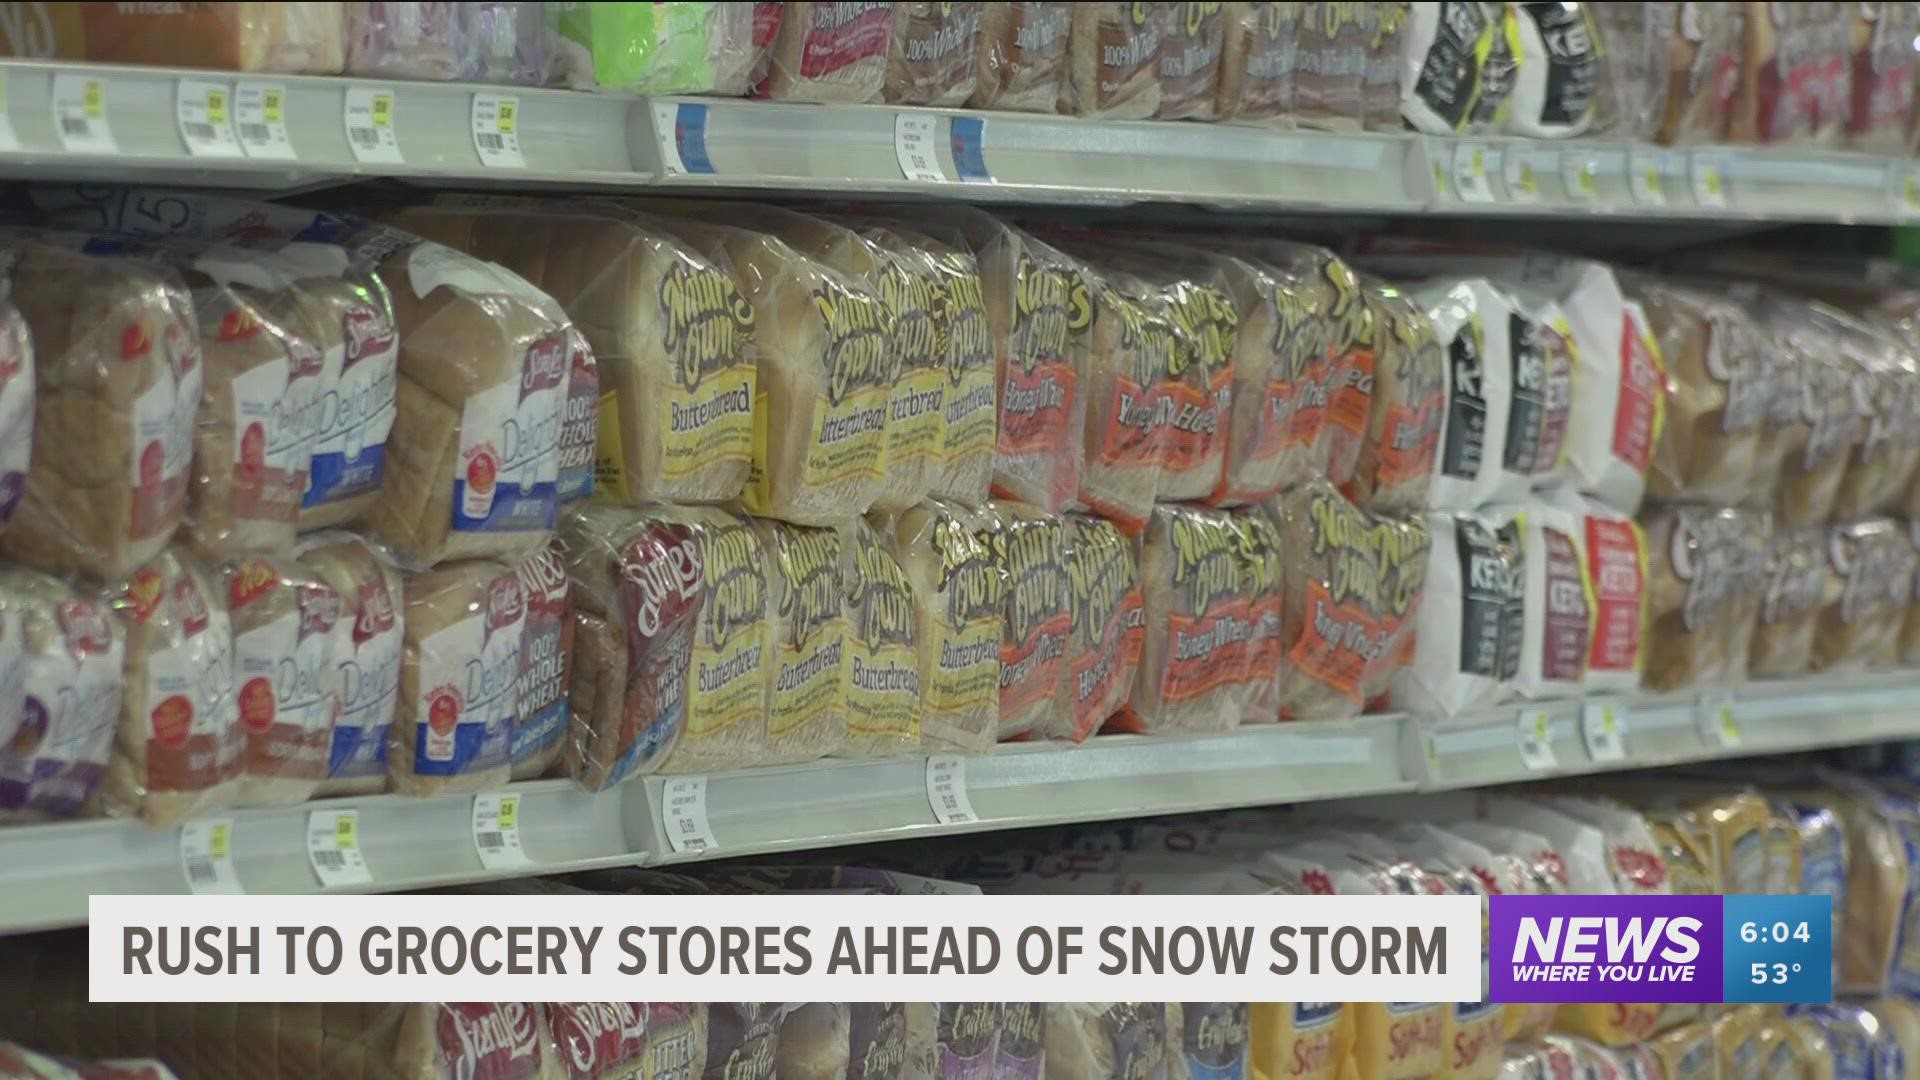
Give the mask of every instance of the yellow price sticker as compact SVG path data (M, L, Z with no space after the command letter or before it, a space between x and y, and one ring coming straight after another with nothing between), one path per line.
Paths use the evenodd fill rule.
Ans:
M1911 210L1920 211L1920 176L1910 176L1906 178L1904 187L1906 205Z
M98 80L90 80L84 85L83 107L86 116L91 119L100 119L104 117L104 84Z
M206 98L206 105L209 122L219 126L228 123L227 106L227 98L224 91L216 88L208 90Z
M1613 707L1609 705L1603 705L1601 709L1601 725L1603 733L1610 736L1617 731L1617 722Z
M262 96L262 109L265 122L269 124L279 124L283 121L284 92L278 88L266 90Z
M371 117L373 125L377 128L387 128L391 126L392 116L393 99L390 93L375 94L372 100Z
M1539 713L1534 716L1534 738L1536 742L1544 743L1548 741L1550 727L1548 714Z
M1485 148L1476 145L1472 151L1471 166L1472 174L1477 177L1485 175Z
M1520 185L1524 191L1534 194L1537 190L1537 181L1534 170L1531 164L1523 163L1520 168Z
M1723 191L1721 177L1718 169L1709 167L1704 176L1704 185L1709 194L1716 197L1721 195Z
M1596 183L1594 166L1589 162L1583 162L1578 167L1576 173L1576 186L1581 195L1590 197L1596 194Z
M1433 181L1436 192L1444 192L1447 188L1446 177L1446 169L1437 161L1433 166L1432 171Z
M335 831L336 845L342 850L350 849L357 846L357 832L356 817L344 814L336 817L336 827Z
M510 830L516 828L518 799L517 795L502 796L500 801L498 818L501 829Z
M1659 196L1662 192L1662 177L1660 172L1657 168L1650 166L1643 171L1644 185L1651 194Z
M222 860L228 857L230 849L230 836L231 826L225 822L213 824L209 833L209 854L216 860Z
M1427 757L1430 773L1437 774L1440 768L1440 756L1438 752L1436 740L1429 736L1427 740Z
M1728 743L1735 743L1739 741L1741 733L1731 704L1721 704L1719 711L1719 720L1722 733Z
M505 134L514 134L517 108L512 101L501 101L497 109L497 126L500 133Z

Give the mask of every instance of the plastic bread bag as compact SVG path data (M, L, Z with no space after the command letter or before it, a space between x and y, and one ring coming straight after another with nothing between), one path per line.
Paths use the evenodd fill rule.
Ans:
M1730 504L1743 501L1752 486L1767 436L1765 423L1773 393L1769 370L1775 365L1768 336L1741 305L1705 288L1633 277L1622 283L1643 306L1659 343L1667 375L1666 422L1647 481L1653 497Z
M986 753L996 738L1000 712L1000 650L1003 634L1006 581L989 549L978 537L984 512L969 510L957 504L932 501L898 516L886 526L886 544L911 583L922 695L921 742L928 751Z
M1578 344L1563 309L1556 301L1524 290L1508 293L1514 313L1509 336L1513 364L1512 397L1502 458L1503 490L1516 494L1557 486L1565 472L1568 431L1573 410L1574 372L1578 365Z
M833 530L790 525L768 519L747 519L761 549L760 557L767 570L770 651L762 665L768 735L767 764L783 764L826 756L839 748L847 736L847 618L843 609L844 545L848 538Z
M455 1077L484 1075L542 1080L558 1080L565 1075L545 1010L539 1004L509 1003L425 1003L406 1005L392 1054L393 1067L407 1080L450 1080ZM374 1066L374 1050L367 1049L368 1065Z
M1875 378L1872 370L1855 349L1848 348L1845 326L1810 304L1777 304L1768 323L1788 363L1797 367L1802 406L1798 422L1784 434L1785 452L1777 477L1773 505L1780 521L1793 526L1819 523L1832 515L1855 456L1866 456L1864 441L1875 419ZM1855 479L1879 486L1872 469L1861 469ZM1885 446L1884 439L1875 441L1874 456Z
M1169 5L1163 18L1164 35L1158 60L1159 104L1154 116L1158 119L1214 120L1228 14L1223 4L1185 2Z
M745 1080L771 1080L774 1074L778 1040L786 1007L777 1003L714 1003L706 1006L707 1043L704 1056L704 1069L692 1073L699 1080L725 1080L736 1076Z
M1502 4L1478 2L1412 4L1401 55L1399 115L1415 130L1437 134L1461 133L1469 129L1485 76L1483 69L1493 51L1493 42L1502 25Z
M1664 105L1657 130L1657 140L1665 145L1725 142L1742 78L1742 35L1748 4L1686 2L1648 6L1648 12L1672 11L1671 20L1662 37L1666 44L1661 71L1666 84Z
M1865 4L1852 11L1849 24L1850 88L1845 136L1848 147L1865 152L1898 155L1910 151L1915 99L1915 80L1920 74L1920 57L1910 44L1920 33L1920 8L1912 3Z
M49 19L56 9L24 17L40 20L62 58L113 63L203 68L225 71L338 74L343 64L342 4L334 2L292 3L186 3L158 9L128 9L116 5L61 12L59 19Z
M1814 309L1824 324L1832 327L1842 356L1856 363L1870 401L1858 434L1851 446L1848 464L1831 507L1834 517L1852 518L1887 512L1910 486L1920 463L1920 439L1914 430L1920 426L1920 368L1915 355L1887 332L1822 304Z
M1895 991L1896 983L1913 984L1912 966L1903 944L1904 928L1916 901L1916 887L1911 875L1920 826L1912 803L1850 775L1827 775L1824 787L1792 793L1798 803L1831 810L1838 818L1846 845L1847 880L1841 919L1845 932L1835 939L1834 951L1841 971L1835 994L1871 996Z
M893 2L833 3L801 1L784 4L773 41L767 77L753 88L754 96L777 100L831 103L869 102L879 100L884 85L895 18Z
M1584 688L1598 614L1594 585L1589 577L1583 515L1556 501L1538 499L1511 510L1492 512L1502 517L1509 512L1520 543L1523 578L1523 629L1517 687L1522 696L1536 700L1576 695Z
M1132 724L1149 733L1229 730L1240 722L1249 668L1250 567L1242 551L1240 531L1226 512L1160 505L1138 543L1146 627L1138 672L1130 707Z
M923 713L932 715L933 707L923 703L923 691L931 687L925 667L929 644L921 635L932 629L923 621L913 580L905 564L871 525L858 519L840 533L840 572L846 623L846 660L839 670L845 704L844 753L873 757L912 753L923 740ZM938 689L951 693L951 685L942 681ZM944 731L936 721L933 731Z
M32 456L37 376L35 354L29 328L21 313L9 302L0 306L0 532L4 532L23 498Z
M1300 126L1326 130L1359 130L1365 114L1364 83L1371 42L1372 18L1366 10L1337 4L1312 2L1303 4L1298 24L1299 51L1294 72L1295 119Z
M1070 532L1064 519L1015 502L996 499L977 518L975 536L1005 583L1000 660L998 738L1003 741L1059 725L1070 726L1074 703L1058 692L1064 673L1072 624L1067 541Z
M1845 938L1849 861L1848 841L1839 815L1829 806L1803 801L1790 796L1773 798L1773 811L1788 823L1794 831L1799 850L1799 874L1786 891L1802 895L1824 895L1832 898L1832 940L1837 942ZM1839 984L1839 956L1835 953L1835 985Z
M1016 1L1008 3L984 3L977 57L978 66L976 87L967 105L977 109L1040 112L1054 112L1064 87L1069 59L1073 5L1065 3Z
M1651 1052L1660 1070L1658 1075L1670 1080L1715 1080L1717 1066L1712 1029L1707 1023L1687 1023L1653 1037L1641 1045Z
M1649 557L1647 605L1648 642L1645 684L1649 689L1669 690L1693 686L1723 686L1738 682L1744 674L1753 619L1764 598L1764 561L1772 530L1768 514L1673 505L1650 512L1642 518Z
M1424 521L1373 516L1354 507L1324 481L1314 481L1282 497L1277 505L1283 552L1292 561L1282 576L1286 594L1283 632L1289 643L1281 690L1281 716L1286 719L1315 719L1355 715L1390 686L1394 673L1405 661L1424 586L1430 542Z
M1295 1076L1300 1080L1335 1080L1348 1059L1353 1035L1346 1004L1331 1002L1300 1002L1292 1003L1249 1003L1251 1077Z
M627 90L656 94L713 94L737 97L746 92L755 60L756 8L764 5L707 2L635 5L614 5L586 2L543 3L553 79L575 89Z
M646 1024L648 1009L647 1003L596 1002L592 1003L545 1003L535 1007L541 1009L557 1050L559 1069L555 1080L598 1080L603 1076L644 1075L649 1048Z
M1088 272L1093 298L1083 390L1085 417L1077 502L1120 523L1130 534L1139 532L1151 512L1175 435L1171 416L1162 416L1162 409L1177 413L1187 387L1175 372L1196 359L1193 340L1176 324L1168 297L1132 274L1104 269ZM1200 441L1190 432L1180 439L1183 452Z
M0 1068L21 1080L139 1080L177 1080L177 1075L161 1062L154 1060L121 1060L101 1062L85 1062L68 1059L55 1059L14 1044L0 1043Z
M1425 509L1449 411L1449 354L1437 328L1417 299L1397 288L1369 278L1366 284L1366 301L1372 313L1374 371L1367 432L1352 482L1343 490L1357 504L1371 511L1401 513Z
M1217 119L1247 123L1290 124L1295 105L1294 76L1299 57L1298 36L1304 3L1262 0L1225 3L1225 23L1214 114Z
M1815 629L1826 592L1829 573L1826 531L1818 525L1795 530L1778 529L1772 537L1767 555L1765 591L1749 651L1748 672L1754 676L1779 676L1799 674L1809 669L1812 661Z
M1906 998L1894 996L1884 996L1864 1003L1864 1007L1879 1021L1887 1041L1892 1044L1892 1055L1897 1055L1902 1064L1906 1061L1920 1058L1920 1008Z
M8 737L0 746L0 822L71 818L84 807L104 776L120 722L127 643L125 631L103 605L79 593L60 580L37 572L8 568L0 572L0 695L15 703L18 723L0 728Z
M1543 798L1544 803L1555 812L1601 829L1605 837L1607 866L1615 885L1614 891L1626 895L1665 895L1671 892L1669 877L1658 842L1645 815L1623 802L1611 798L1568 795L1550 795Z
M293 554L306 571L333 589L340 601L339 623L346 639L336 652L333 679L340 710L334 722L326 778L315 794L368 794L386 788L389 733L397 704L403 648L404 595L402 577L385 555L355 535L341 532L319 532L302 538Z
M1140 265L1167 299L1169 315L1191 354L1186 369L1167 383L1175 417L1165 430L1165 453L1155 498L1170 501L1206 500L1218 488L1228 450L1234 383L1234 366L1243 314L1231 293L1226 273L1210 263L1169 266L1156 260Z
M245 739L237 804L243 806L285 806L308 801L328 775L335 721L340 709L336 671L348 648L348 627L342 624L343 603L339 593L304 565L291 560L252 556L222 564L219 571L233 630L233 667L238 720Z
M1117 1076L1156 1080L1166 1080L1165 1059L1169 1046L1165 1007L1162 1003L1046 1004L1045 1045L1045 1075L1051 1080L1104 1080Z
M519 704L510 739L511 779L536 779L553 773L561 759L570 725L569 704L576 625L564 556L554 544L520 560L514 567L525 597L526 611L518 690Z
M1503 132L1509 127L1514 95L1523 62L1528 59L1524 52L1517 11L1511 4L1494 3L1494 24L1479 69L1478 85L1468 129L1481 134Z
M1868 519L1829 526L1826 539L1827 573L1813 638L1812 663L1813 670L1846 673L1892 664L1913 587L1916 555L1901 526L1889 519Z
M236 714L232 626L223 594L200 565L178 549L169 549L105 590L104 604L118 620L126 634L126 671L118 733L104 781L95 793L101 809L112 816L137 814L151 826L170 826L205 811L232 805L238 796L246 739Z
M1548 801L1490 793L1478 799L1477 813L1481 820L1470 826L1464 823L1459 826L1471 840L1486 836L1510 845L1512 840L1484 832L1490 827L1518 830L1521 842L1530 846L1540 839L1550 846L1534 851L1535 860L1557 865L1556 876L1564 875L1563 891L1578 894L1611 894L1619 890L1620 879L1612 872L1605 833L1598 827L1559 812Z
M1284 543L1277 523L1265 508L1245 508L1228 514L1240 547L1248 605L1247 671L1241 713L1242 723L1273 722L1280 719L1282 680L1288 646L1284 580L1286 569Z
M1068 595L1070 625L1055 706L1042 732L1046 737L1081 743L1128 703L1143 646L1146 614L1142 587L1131 544L1112 523L1094 516L1073 514L1065 516ZM1058 703L1063 701L1070 707L1063 711Z
M1518 73L1503 130L1532 138L1565 138L1583 135L1591 127L1602 92L1604 51L1591 5L1584 3L1525 3L1511 8L1520 43Z
M121 578L160 554L182 520L203 374L190 302L178 278L147 262L82 255L36 243L7 239L11 303L31 334L35 366L30 465L9 481L13 522L0 535L0 559L53 572L78 571L100 580ZM15 321L8 336L17 349L24 336Z
M1506 698L1519 671L1524 624L1524 598L1527 579L1517 528L1471 514L1435 511L1425 517L1431 544L1424 583L1428 601L1422 603L1414 626L1414 661L1395 674L1393 695L1396 704L1425 714L1454 715L1494 705Z
M1469 278L1452 281L1437 280L1415 289L1414 295L1424 306L1445 354L1443 409L1438 452L1431 475L1429 503L1437 509L1473 510L1511 493L1503 473L1504 449L1513 401L1512 308L1506 297L1483 278Z
M386 761L392 790L406 795L488 790L509 780L511 739L518 717L527 599L519 577L511 564L475 559L409 575L405 581L404 642L398 704Z
M457 80L537 86L547 82L549 38L539 4L510 2L466 3L412 2L346 3L346 72L352 75L442 81Z
M906 1006L900 1003L811 1004L799 1005L785 1014L778 1041L776 1068L778 1077L800 1080L883 1080L898 1076L906 1064L909 1045Z
M1852 71L1851 22L1825 5L1814 3L1748 3L1742 30L1740 77L1727 130L1728 141L1739 143L1784 143L1831 145L1839 143L1851 115L1850 80Z
M953 107L964 104L975 92L978 76L977 56L984 4L975 2L937 3L923 2L896 3L883 92L886 102L898 104Z
M1363 8L1363 25L1367 43L1367 52L1361 88L1363 126L1370 131L1401 132L1406 126L1401 110L1403 86L1403 52L1412 12L1416 4L1389 1Z
M1162 49L1167 36L1171 5L1147 3L1094 2L1073 4L1066 75L1062 83L1058 111L1064 114L1112 120L1147 119L1158 113L1162 99L1160 73Z
M1669 54L1677 24L1677 2L1586 5L1599 46L1600 78L1591 130L1650 142L1656 135L1665 114L1669 79Z
M1165 1004L1167 1031L1166 1080L1191 1080L1214 1077L1246 1077L1250 1075L1251 1030L1248 1005L1244 1003L1190 1003L1170 1002Z

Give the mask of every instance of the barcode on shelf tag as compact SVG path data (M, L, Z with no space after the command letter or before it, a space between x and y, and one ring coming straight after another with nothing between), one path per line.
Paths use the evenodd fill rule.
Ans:
M1737 705L1731 693L1723 692L1709 692L1701 695L1696 716L1703 739L1708 745L1731 749L1743 744L1743 733Z
M285 112L287 92L283 84L241 81L235 86L233 100L233 125L240 144L247 157L268 160L296 160L297 156L289 138Z
M53 78L52 107L54 125L62 146L66 152L108 155L118 153L118 147L111 130L107 113L105 80L100 77L74 73L56 73Z
M392 90L363 86L350 86L346 92L343 118L346 135L355 160L362 164L404 164L404 158L397 140L395 95Z
M682 776L665 779L661 799L662 819L670 848L675 854L715 852L720 846L710 826L707 810L707 778L703 776Z
M948 180L942 169L937 150L938 117L930 113L900 112L895 116L895 146L898 162L905 179L916 182L942 183Z
M181 826L179 846L183 872L189 891L195 894L239 895L244 893L233 862L231 847L233 824L229 817L191 821Z
M475 796L472 812L472 829L474 841L481 863L487 870L509 870L533 865L522 847L519 816L521 796L513 793L486 793Z
M1522 709L1517 724L1517 743L1523 765L1530 771L1544 771L1556 768L1558 763L1552 744L1552 713L1545 709Z
M1525 204L1538 203L1540 199L1539 179L1533 149L1516 144L1507 148L1503 164L1502 177L1509 202Z
M1609 700L1584 701L1582 708L1582 734L1590 759L1597 763L1616 762L1626 759L1625 740L1627 725L1628 707L1624 702Z
M1635 203L1648 206L1665 206L1667 202L1664 186L1663 157L1659 152L1648 149L1634 148L1628 155L1628 175L1631 195Z
M180 79L176 88L176 113L177 127L191 156L233 158L243 157L244 153L233 128L232 89L226 83L195 79Z
M961 182L991 184L996 182L985 159L986 142L985 133L987 118L983 116L954 116L949 119L949 144L957 177Z
M307 839L308 857L319 883L328 888L372 884L372 877L359 844L357 810L315 810L309 814Z
M1591 201L1598 198L1598 167L1591 153L1569 149L1561 153L1561 172L1568 200L1580 202Z
M1497 157L1500 151L1483 143L1458 143L1453 152L1453 185L1460 201L1472 203L1490 203L1496 200L1490 177L1490 171L1498 166Z
M1724 208L1729 205L1727 187L1727 168L1720 155L1712 151L1694 151L1689 159L1689 177L1696 206L1707 208Z
M517 96L492 93L475 93L472 98L471 117L473 143L483 166L490 168L525 168L526 164L519 141L519 105Z
M926 785L928 799L937 822L942 825L970 824L979 820L971 804L967 789L965 770L965 758L955 755L929 757L926 766Z
M696 103L655 102L653 106L655 126L664 175L669 177L692 174L712 175L716 171L707 151L708 106Z

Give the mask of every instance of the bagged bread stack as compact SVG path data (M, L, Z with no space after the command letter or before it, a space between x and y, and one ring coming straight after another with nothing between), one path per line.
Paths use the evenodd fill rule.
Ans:
M1062 518L1012 501L995 501L979 516L976 535L1005 584L1000 657L998 738L1004 740L1030 734L1071 713L1072 703L1058 694L1071 630L1066 525Z
M63 20L50 23L54 38L46 55L114 63L195 67L227 71L338 74L343 64L342 4L329 2L303 3L183 3L154 8L128 8L117 5L80 7L77 22Z
M1298 282L1308 303L1309 318L1320 327L1326 338L1324 359L1296 375L1289 441L1306 452L1304 476L1326 475L1337 485L1350 484L1358 466L1370 415L1374 374L1372 306L1366 302L1365 289L1353 269L1327 249L1291 243L1262 241L1244 246L1245 254Z
M1066 549L1070 627L1054 708L1043 733L1052 738L1082 742L1125 705L1130 695L1143 643L1145 620L1143 595L1131 546L1112 523L1097 517L1076 514L1066 516Z
M1160 99L1155 118L1214 120L1227 18L1226 4L1184 2L1167 6L1158 67Z
M1485 67L1494 55L1493 43L1501 25L1503 4L1470 2L1413 5L1404 43L1399 114L1416 130L1444 134L1468 130L1488 76Z
M1315 317L1313 286L1258 259L1221 255L1213 260L1241 321L1229 367L1232 373L1231 406L1223 418L1227 433L1223 471L1208 501L1223 505L1257 502L1306 477L1314 432L1294 432L1295 409L1311 413L1305 381L1317 370L1324 372L1328 347L1326 331ZM1324 383L1316 389L1324 396Z
M576 89L620 89L655 94L711 94L738 96L746 92L756 57L756 12L751 5L701 2L660 5L612 5L589 3L552 3L542 5L554 80Z
M1365 109L1363 89L1371 36L1369 32L1370 13L1364 8L1344 8L1336 4L1304 3L1299 23L1299 54L1294 73L1296 117L1301 126L1329 130L1357 130L1362 126Z
M1814 305L1814 315L1829 329L1842 357L1858 366L1857 380L1863 380L1869 402L1855 404L1861 423L1850 447L1849 459L1833 503L1833 515L1849 519L1880 513L1895 505L1911 484L1920 459L1920 363L1913 351L1890 333L1825 305Z
M1160 65L1168 12L1162 4L1097 2L1073 4L1068 69L1060 97L1059 112L1108 119L1143 119L1154 116L1161 106Z
M410 576L405 582L404 646L397 708L387 766L393 791L407 795L487 790L510 779L512 733L519 714L519 692L527 601L521 582L512 565L484 560L460 562Z
M18 310L9 302L0 311L0 533L5 530L23 498L32 452L35 403L36 365L31 332Z
M1265 508L1247 508L1230 513L1230 521L1237 534L1247 586L1248 614L1248 669L1243 691L1242 722L1274 722L1280 718L1282 674L1287 663L1287 648L1284 581L1286 569L1282 540L1277 523Z
M1521 648L1525 633L1524 608L1526 573L1517 529L1509 522L1502 527L1470 513L1431 512L1426 519L1432 546L1424 584L1431 602L1422 604L1417 618L1414 661L1396 676L1394 698L1424 712L1452 715L1495 704L1505 697L1519 671Z
M569 695L575 629L569 581L561 553L550 545L520 560L515 566L526 604L517 692L519 701L510 738L509 751L512 779L534 779L548 774L563 755L563 741L569 730Z
M1288 123L1294 106L1294 71L1298 58L1297 39L1303 4L1282 2L1234 2L1225 4L1219 85L1216 93L1215 116L1223 121Z
M770 589L768 635L771 646L764 665L769 764L809 760L834 752L847 737L846 620L843 611L843 536L831 530L794 526L766 519L749 520L760 545Z
M1600 83L1596 93L1592 130L1650 141L1655 137L1664 116L1668 90L1669 51L1679 46L1671 41L1676 30L1677 13L1662 6L1601 4L1587 6L1600 45Z
M846 702L845 749L850 754L878 756L913 752L923 741L923 704L923 692L930 692L922 661L930 647L921 635L928 629L916 604L914 586L900 560L869 523L858 519L840 535L841 554L839 569L847 622L847 658L840 670L840 690ZM938 690L950 694L951 686L943 681ZM947 730L936 721L934 731Z
M1590 4L1563 4L1512 7L1512 25L1518 32L1518 71L1503 129L1532 138L1565 138L1583 135L1593 123L1603 91L1603 42ZM1630 49L1636 45L1630 40L1621 46Z
M538 1007L544 1011L546 1023L552 1034L565 1080L593 1080L608 1076L644 1076L650 1047L646 1028L647 1003L549 1003Z
M294 550L302 566L334 590L340 601L339 623L346 629L346 643L335 657L334 691L340 706L333 730L326 777L317 794L365 794L386 788L389 737L398 699L404 637L401 620L404 609L402 578L396 569L359 537L337 532L314 534Z
M1593 589L1587 575L1583 522L1554 501L1536 500L1519 509L1513 518L1520 544L1524 581L1522 642L1516 685L1521 694L1534 700L1579 694L1585 682L1595 620Z
M1870 666L1884 666L1893 660L1898 630L1904 618L1913 587L1916 553L1898 525L1887 518L1832 525L1827 534L1828 571L1813 639L1812 662L1817 671L1858 671Z
M1165 1005L1157 1003L1078 1003L1046 1005L1045 1044L1046 1075L1057 1080L1098 1080L1110 1077L1156 1077L1165 1076L1168 1035Z
M34 243L9 241L13 261L11 300L31 330L35 359L33 450L12 522L0 537L0 557L50 571L79 571L104 581L123 577L162 552L182 518L192 447L193 424L203 376L189 299L177 279L149 265L126 260L82 256Z
M1450 359L1439 328L1412 296L1383 282L1366 282L1366 301L1372 313L1373 386L1366 436L1347 494L1358 504L1380 512L1403 512L1426 506L1445 427L1451 427L1449 403Z
M17 670L17 721L0 750L0 821L72 817L88 802L106 769L121 716L122 672L126 657L126 634L105 608L82 596L57 579L28 570L0 570L0 622L7 636L0 644L0 683L6 682L8 669Z
M1367 37L1367 54L1362 76L1361 98L1363 126L1370 130L1397 132L1405 129L1401 113L1403 48L1412 4L1402 1L1375 4L1365 11L1363 24Z
M1759 328L1739 305L1702 288L1636 279L1629 285L1651 320L1669 376L1667 422L1648 479L1653 496L1733 504L1743 498L1757 468L1767 412L1773 393L1768 374L1772 363Z
M1646 602L1649 586L1649 562L1645 536L1631 516L1624 515L1596 500L1562 490L1548 497L1555 507L1569 516L1576 529L1576 545L1586 559L1584 573L1592 616L1591 647L1584 666L1584 687L1590 694L1630 692L1639 688L1646 650Z
M1149 732L1224 730L1240 724L1249 669L1250 571L1242 552L1239 533L1226 512L1160 505L1139 540L1139 564L1145 604L1145 632L1137 679L1130 707L1137 725Z
M299 563L253 556L224 565L221 569L233 631L233 662L236 708L245 743L238 800L241 806L292 805L308 800L328 776L334 724L340 708L335 673L343 648L340 594Z
M1911 43L1920 32L1920 9L1909 3L1883 3L1859 7L1852 12L1849 30L1851 92L1845 132L1848 145L1856 150L1897 155L1910 149L1914 114L1915 82L1920 66Z
M925 748L985 753L997 735L1000 712L1000 654L1007 583L979 533L988 527L982 513L955 504L930 500L893 520L887 545L911 584L915 615L915 639L922 690L921 739Z
M126 632L127 663L118 736L98 797L108 814L138 814L150 825L167 826L207 810L232 804L238 793L246 737L237 722L234 692L233 635L225 600L201 567L180 551L169 549L108 590L106 601Z
M1166 296L1132 274L1102 269L1096 281L1084 386L1085 424L1077 500L1135 533L1144 525L1163 480L1172 435L1172 418L1182 403L1177 372L1193 363L1193 342L1176 323ZM1183 451L1194 444L1194 439L1182 438Z
M1747 4L1742 27L1740 77L1727 130L1729 142L1831 144L1840 139L1849 115L1850 23L1824 4L1809 3Z
M976 2L938 3L922 1L896 4L883 95L889 103L934 106L959 106L975 93L977 82L977 52L984 5Z
M1772 524L1768 514L1670 505L1649 512L1642 518L1649 556L1648 629L1646 688L1659 690L1730 684L1741 679L1748 653L1753 616L1763 599L1765 557Z
M1183 371L1172 372L1163 396L1173 404L1172 419L1165 432L1165 455L1155 497L1171 501L1196 501L1208 498L1219 484L1227 448L1234 376L1232 362L1237 350L1242 315L1228 291L1224 274L1205 263L1183 267L1177 274L1161 269L1148 278L1166 298L1167 309L1189 355Z
M1511 493L1504 490L1502 463L1512 401L1512 308L1507 298L1483 278L1468 278L1455 281L1435 281L1416 291L1446 352L1445 381L1446 403L1428 501L1436 508L1472 510Z
M768 77L754 89L755 95L780 100L834 103L865 102L878 99L884 85L895 17L894 4L887 2L836 3L800 2L783 5L773 43Z
M1011 3L984 3L978 51L977 84L968 104L977 109L1053 112L1060 98L1067 70L1073 4L1017 0Z
M425 1003L406 1006L390 1059L404 1077L486 1076L524 1077L528 1080L557 1080L562 1072L544 1010L538 1005L511 1003ZM369 1051L367 1066L375 1070L374 1053Z

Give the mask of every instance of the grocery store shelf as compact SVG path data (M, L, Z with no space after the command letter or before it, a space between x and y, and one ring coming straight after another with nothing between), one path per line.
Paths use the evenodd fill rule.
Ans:
M476 837L475 796L348 798L288 808L230 812L231 867L239 886L252 893L310 893L328 890L308 851L313 816L353 809L370 882L340 891L397 891L619 865L667 865L722 857L831 848L861 843L1221 809L1468 788L1552 777L1920 737L1920 674L1908 673L1755 685L1735 695L1674 695L1517 705L1444 721L1389 714L1344 721L1246 727L1218 735L1103 736L1082 747L1014 743L966 761L958 777L923 758L834 760L689 778L652 776L599 795L581 793L564 780L516 784L518 834L525 861L513 867L483 863ZM89 894L188 892L181 828L155 829L129 821L87 821L0 829L0 884L11 900L0 908L0 933L81 923ZM934 809L935 779L963 792L962 811ZM1610 711L1613 735L1600 734Z

